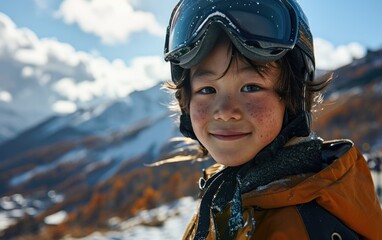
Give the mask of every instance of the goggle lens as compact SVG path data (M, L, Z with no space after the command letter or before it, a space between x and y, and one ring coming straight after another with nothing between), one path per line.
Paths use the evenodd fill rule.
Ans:
M166 60L177 61L180 56L192 49L203 36L205 30L212 22L219 22L223 24L225 29L241 42L245 44L272 50L275 49L290 49L294 47L297 37L297 29L298 21L295 13L288 3L281 0L242 0L238 1L220 0L183 0L177 7L173 13L168 30L165 53L166 55Z

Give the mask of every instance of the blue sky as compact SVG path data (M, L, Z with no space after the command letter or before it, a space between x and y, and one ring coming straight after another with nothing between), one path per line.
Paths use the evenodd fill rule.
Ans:
M318 1L312 0L299 0L300 3L309 19L311 27L315 37L319 37L329 41L336 46L350 43L351 42L357 42L368 48L382 48L382 33L381 29L382 17L382 1L378 0L368 0L364 1L356 0L322 0Z
M177 0L9 0L0 0L0 106L5 105L10 109L31 113L40 112L42 108L61 113L73 112L81 106L93 104L98 101L126 97L132 91L144 89L169 78L169 67L162 58L165 29L168 23L168 18ZM382 0L357 1L349 0L299 0L308 17L315 40L316 66L322 69L334 69L348 63L354 58L359 58L365 55L367 49L382 49L382 13ZM26 107L25 102L39 106L34 109L30 106Z

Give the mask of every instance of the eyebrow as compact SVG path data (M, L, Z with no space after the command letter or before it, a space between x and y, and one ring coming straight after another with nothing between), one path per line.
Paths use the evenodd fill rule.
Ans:
M197 68L193 74L192 74L190 79L193 80L196 78L197 81L207 81L198 77L209 76L216 76L216 79L211 79L213 80L218 80L226 74L226 72L221 74L216 73L214 70L205 69L205 68L200 67L198 68ZM258 73L258 71L255 66L254 66L250 64L244 64L246 65L239 67L241 68L236 69L240 74L253 72ZM269 68L265 65L267 64L263 64L259 63L261 64L254 64L259 67L263 67L266 69L268 69ZM265 75L266 73L268 71L265 71ZM208 80L209 82L210 80L210 79Z
M192 74L190 79L193 80L195 79L195 77L210 76L217 76L218 74L212 70L209 70L201 68L197 68L193 74ZM218 79L221 77L219 76L217 79ZM198 79L200 80L200 78L196 78Z
M253 72L253 71L257 72L255 68L256 67L254 67L251 65L247 65L245 66L244 66L238 69L238 72L242 73L245 72Z

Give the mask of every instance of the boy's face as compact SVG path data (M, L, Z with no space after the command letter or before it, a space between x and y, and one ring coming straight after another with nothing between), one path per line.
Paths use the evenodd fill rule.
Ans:
M193 129L198 139L217 162L227 166L237 166L249 161L278 135L282 127L285 105L273 89L280 74L280 68L274 63L263 64L259 72L249 64L239 57L233 59L230 66L231 56L230 44L226 41L218 44L202 62L191 69L191 85L192 93L190 103L190 113Z

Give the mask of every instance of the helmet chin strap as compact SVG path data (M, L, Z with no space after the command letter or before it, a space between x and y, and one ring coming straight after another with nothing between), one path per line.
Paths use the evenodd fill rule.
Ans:
M198 140L193 130L191 121L190 116L190 115L186 113L182 110L182 113L180 117L180 122L179 129L182 134L186 137L196 140Z
M279 134L286 134L290 137L288 138L295 137L305 137L309 135L310 133L311 113L306 111L300 111L299 113L295 114L292 113L288 110L286 110L284 114L284 120L282 129ZM298 121L299 125L294 124ZM289 131L287 131L283 129L287 129Z

